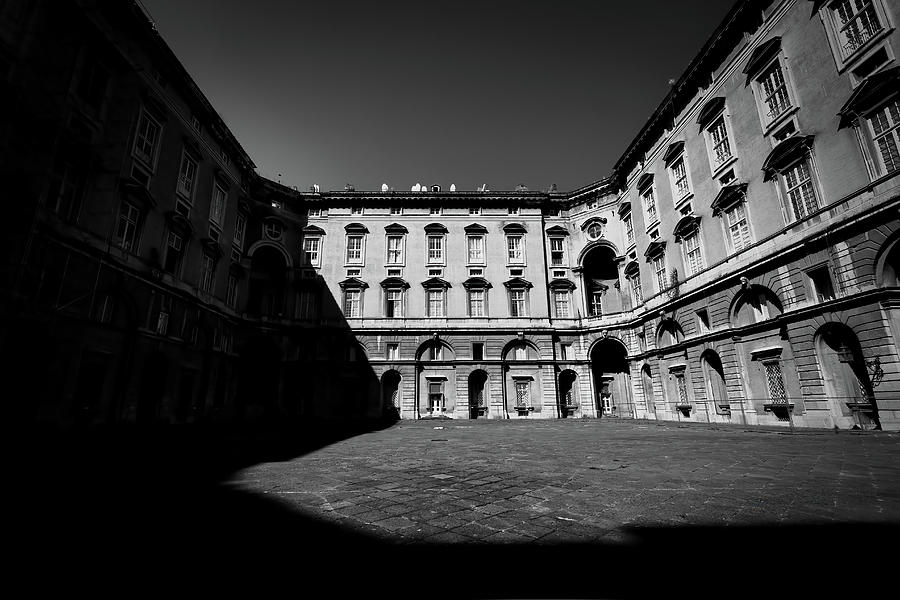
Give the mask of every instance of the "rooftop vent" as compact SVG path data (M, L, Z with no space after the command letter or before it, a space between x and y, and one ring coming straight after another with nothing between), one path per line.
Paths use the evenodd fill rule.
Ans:
M434 192L441 192L441 186L437 184L433 184L431 187L431 191Z

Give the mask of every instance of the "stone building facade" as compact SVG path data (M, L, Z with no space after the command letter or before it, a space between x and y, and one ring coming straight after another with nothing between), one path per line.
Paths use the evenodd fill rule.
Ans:
M742 0L734 6L606 177L576 191L462 191L438 185L381 191L301 191L265 180L136 4L74 1L55 11L45 2L3 4L0 20L7 113L25 115L0 131L3 170L17 199L7 221L2 362L26 418L65 423L187 421L271 414L299 418L353 417L550 418L608 417L824 427L900 428L900 356L898 350L900 155L900 87L896 3L880 0L797 1Z

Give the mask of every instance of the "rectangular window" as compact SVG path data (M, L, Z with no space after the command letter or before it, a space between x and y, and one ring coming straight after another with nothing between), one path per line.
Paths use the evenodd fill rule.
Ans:
M551 266L563 266L565 261L565 253L564 238L551 238L550 240Z
M868 119L872 130L874 143L878 150L884 174L900 169L900 127L900 99L895 99L877 111Z
M142 111L139 121L133 150L134 156L152 170L155 164L157 146L160 136L161 127L158 122L145 111Z
M708 309L701 309L696 311L696 314L698 326L698 332L702 334L708 333L710 330L710 326L708 313Z
M428 272L428 277L443 277L443 269L441 268L430 268L426 271Z
M402 277L402 269L387 269L387 277Z
M768 395L773 403L787 403L787 399L786 392L781 365L779 361L770 361L763 363L766 379Z
M391 207L390 210L390 214L393 215L402 215L403 211L402 207Z
M443 264L444 260L444 237L439 235L429 235L427 240L428 248L428 253L427 258L429 264Z
M629 214L623 217L623 221L626 233L626 239L629 246L634 244L635 242L633 224L631 214Z
M403 264L403 259L402 247L403 245L403 237L392 235L387 237L387 264Z
M483 264L485 259L484 250L484 236L468 236L467 239L468 259L468 263L473 264Z
M359 318L360 314L361 290L346 290L344 294L344 315L348 318Z
M802 160L782 173L783 184L796 220L804 218L818 210L819 206L812 178L808 160Z
M430 360L435 361L439 361L443 359L442 356L443 355L442 351L443 347L439 344L435 344L430 347L429 352L429 356Z
M657 291L661 292L668 288L669 284L666 271L667 270L664 252L653 259L654 272L657 284Z
M169 319L169 313L163 309L159 311L156 326L156 333L160 335L165 335L167 334Z
M211 222L217 225L221 225L224 214L226 203L226 192L222 187L215 183L211 202L209 218Z
M362 264L362 244L363 240L362 236L353 235L347 237L346 258L346 263L353 264Z
M354 215L359 215L363 214L363 208L358 206L355 206L351 208L351 214Z
M317 237L308 237L304 239L303 246L304 257L305 259L305 264L312 266L319 266L320 262L320 252L321 238Z
M769 67L765 69L757 80L763 101L766 122L770 123L788 110L792 106L781 64L777 58Z
M519 213L519 207L515 206L508 208L508 214L513 215L518 215Z
M510 264L524 264L524 256L522 244L522 236L518 235L507 236L508 262Z
M526 380L515 380L516 406L518 408L526 409L531 406L530 387L530 382Z
M239 250L243 250L246 228L246 217L242 214L239 213L236 218L234 231L232 245Z
M140 212L136 206L130 203L124 202L120 210L117 231L117 237L121 248L126 251L133 251L137 250L138 230Z
M570 312L569 293L566 291L558 290L554 292L554 304L557 318L570 318Z
M178 179L177 192L190 202L192 198L198 166L197 162L186 153L183 153Z
M526 295L526 290L510 290L509 294L510 296L510 315L515 318L527 316Z
M387 360L392 361L396 361L400 359L399 352L399 343L389 343L386 345L387 353Z
M560 357L562 361L570 360L574 360L573 348L571 343L560 343Z
M481 317L485 316L485 290L468 290L468 297L469 317Z
M732 157L731 144L728 135L724 114L716 119L708 129L710 142L711 140L714 167L719 167Z
M469 214L472 215L477 215L481 214L481 210L480 207L470 207L469 210Z
M429 410L433 413L441 413L444 409L444 405L443 384L439 382L433 382L429 382Z
M746 212L745 203L741 202L736 205L725 212L726 225L733 252L739 251L747 247L751 244L751 237Z
M233 309L237 307L237 277L233 275L229 275L227 283L226 296L226 305Z
M630 277L628 279L630 285L633 307L637 307L643 303L642 289L641 284L640 275L636 273Z
M683 371L674 374L675 378L678 401L679 405L688 405L689 402L686 379Z
M703 259L701 250L699 230L683 238L683 249L685 257L685 264L688 275L693 275L699 272L703 269Z
M829 5L834 17L842 57L847 58L883 29L872 0L839 0Z
M428 290L427 295L427 317L445 317L444 306L444 290Z
M175 233L169 232L167 239L167 243L166 256L164 266L164 271L177 276L180 268L183 251L183 239Z
M469 277L482 277L484 273L484 269L478 268L471 268L467 271L469 272Z
M402 290L393 289L386 291L386 312L385 316L388 318L403 318L402 296L403 296Z
M690 193L690 187L688 179L684 157L683 156L676 159L670 168L670 172L674 194L676 201L684 197Z
M590 316L602 316L603 313L602 308L602 291L591 291L589 294L589 308Z
M819 302L823 302L835 299L835 294L830 271L827 265L813 269L807 273L813 286L815 296Z
M441 208L439 207L431 207L430 210L430 214L433 215L440 215L441 213Z
M480 342L472 343L472 356L473 360L479 361L484 360L484 343Z
M651 185L641 194L642 202L646 217L646 223L648 227L659 221L658 217L656 203L652 185Z
M204 252L201 256L201 272L199 284L200 290L207 293L211 292L213 288L215 271L215 262L212 256Z

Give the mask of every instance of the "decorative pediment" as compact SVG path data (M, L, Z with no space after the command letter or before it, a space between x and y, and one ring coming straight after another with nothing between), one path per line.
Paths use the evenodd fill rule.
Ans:
M743 182L741 183L735 183L723 186L712 202L710 207L714 216L722 211L726 210L744 199L748 184Z
M351 234L368 234L369 230L363 225L359 223L350 223L344 227L346 233Z
M485 279L481 277L471 277L466 280L462 284L465 289L488 289L492 287L491 283Z
M168 211L165 216L170 228L183 237L187 238L192 237L194 230L190 220L174 211Z
M145 90L141 95L144 106L154 118L163 123L167 121L168 110L166 109L165 104L156 97Z
M444 234L448 233L448 229L443 224L437 223L432 223L424 226L424 231L428 234L438 234L442 233Z
M561 226L557 225L547 229L546 232L547 236L568 236L569 234L568 230Z
M185 150L197 161L203 161L204 156L199 145L195 139L187 135L183 135L182 138Z
M725 108L725 97L719 96L711 99L705 103L698 116L697 122L701 129L704 128L712 122Z
M780 358L783 351L783 347L772 347L760 349L750 351L751 359L753 361L761 361Z
M554 290L574 290L576 287L574 283L571 280L563 278L557 278L559 279L554 279L549 283L549 287Z
M693 214L688 214L681 218L676 225L673 231L673 235L676 242L679 242L682 238L695 232L699 228L701 217Z
M747 85L754 78L769 61L780 51L781 45L781 38L777 36L759 45L752 53L743 71L747 78Z
M624 267L623 272L626 277L632 277L639 274L639 266L638 261L632 260Z
M653 183L654 177L653 173L645 173L639 177L637 183L637 189L640 191L648 187Z
M609 221L603 217L593 217L581 223L580 228L582 231L586 231L590 226L594 224L605 225Z
M302 233L306 236L325 235L325 230L320 227L313 225L308 225L302 228Z
M779 143L769 154L762 165L762 169L765 175L764 182L772 179L775 175L795 162L806 153L813 143L814 136L810 135L806 136L794 135Z
M384 227L384 229L386 234L408 234L408 229L404 226L397 223L393 223Z
M354 277L350 277L342 281L338 284L342 290L347 289L365 289L369 287L367 283L359 279Z
M224 253L219 243L211 238L204 238L201 240L201 244L207 253L209 253L217 261Z
M859 116L866 114L873 109L878 107L889 96L900 89L900 66L896 66L877 73L865 79L854 91L838 112L840 118L839 129L855 124Z
M125 180L123 183L123 191L129 198L138 202L146 209L151 209L156 207L158 203L152 193L144 186L130 180Z
M527 232L527 230L523 224L519 223L509 223L502 228L505 233L510 234L523 234Z
M649 244L647 249L643 255L649 260L647 261L651 260L663 252L665 248L666 242L661 240L654 240Z
M632 208L631 201L627 199L624 199L617 208L617 212L621 218L622 217L631 212Z
M672 161L683 153L684 149L685 143L684 141L678 141L669 145L663 157L663 161L668 165Z
M473 223L465 227L464 230L467 234L487 234L488 232L487 228L477 223Z
M529 289L533 287L532 283L525 279L520 277L515 277L503 283L505 284L503 285L509 289Z
M380 282L381 287L387 289L395 289L400 288L405 290L410 287L409 283L403 279L399 277L388 277Z
M446 289L452 287L450 283L443 279L438 277L432 277L422 282L423 288L428 289Z

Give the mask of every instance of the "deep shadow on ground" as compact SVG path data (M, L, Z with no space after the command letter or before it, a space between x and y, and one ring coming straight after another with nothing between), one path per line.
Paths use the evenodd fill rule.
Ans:
M11 575L27 585L28 596L80 592L125 598L153 594L180 596L187 593L308 597L343 597L361 594L386 597L497 598L719 597L863 594L892 585L892 576L881 567L900 531L900 524L742 527L630 528L625 542L606 544L552 544L457 545L401 544L312 519L291 510L286 504L234 488L226 482L235 471L262 462L288 460L346 438L391 424L357 423L332 424L193 427L146 430L116 428L64 433L31 432L7 437L16 440L7 488L14 501L7 510Z

